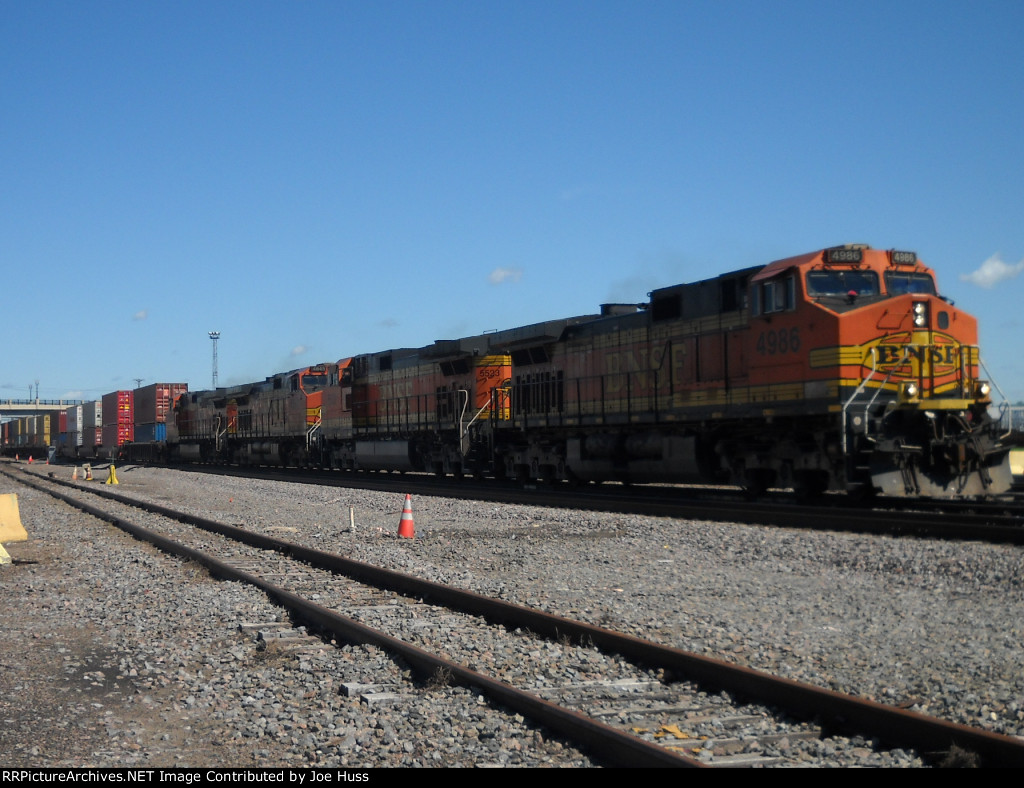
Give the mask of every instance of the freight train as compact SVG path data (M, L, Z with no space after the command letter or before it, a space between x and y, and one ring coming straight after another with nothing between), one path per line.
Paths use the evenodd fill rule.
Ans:
M903 496L955 497L999 494L1012 486L1005 413L996 411L978 347L977 321L938 293L934 272L909 251L880 250L857 244L835 247L652 292L644 304L603 304L600 312L412 348L369 353L274 375L254 384L180 393L168 413L163 440L124 444L116 449L129 458L140 454L181 461L322 466L348 470L422 472L542 481L653 483L717 482L737 484L757 494L770 487L791 487L808 496L830 490Z

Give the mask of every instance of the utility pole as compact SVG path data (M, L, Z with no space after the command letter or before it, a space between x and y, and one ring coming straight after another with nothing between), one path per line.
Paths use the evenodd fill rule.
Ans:
M133 378L133 380L135 380L137 388L141 387L141 383L144 379L137 378Z
M212 388L215 389L218 387L218 341L220 337L220 331L210 331L209 336L213 343L212 366Z

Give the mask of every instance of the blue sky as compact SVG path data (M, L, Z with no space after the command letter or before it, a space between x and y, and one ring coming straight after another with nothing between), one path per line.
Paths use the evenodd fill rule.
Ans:
M1024 60L1019 56L1024 2L603 1L139 2L0 0L0 251L3 303L0 397L25 397L38 379L40 397L94 399L109 391L162 380L206 389L211 383L211 330L219 330L219 384L240 383L311 363L595 311L602 301L641 302L649 290L850 241L917 251L938 273L941 290L980 319L983 356L994 380L1011 400L1024 399L1020 312L1024 285Z

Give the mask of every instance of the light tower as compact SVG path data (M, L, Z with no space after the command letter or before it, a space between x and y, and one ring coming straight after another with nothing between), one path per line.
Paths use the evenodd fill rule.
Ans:
M216 389L218 385L218 341L220 337L220 331L210 331L209 334L213 344L212 367L212 388Z

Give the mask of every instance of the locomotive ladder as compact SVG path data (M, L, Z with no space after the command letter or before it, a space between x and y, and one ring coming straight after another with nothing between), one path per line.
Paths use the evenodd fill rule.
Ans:
M1005 440L1013 431L1013 419L1012 410L1009 400L992 376L980 355L980 350L977 351L978 364L984 373L986 378L999 394L1003 401L998 405L999 419L999 423L1002 424L1004 419L1006 420L1006 427L1004 432L1000 435L998 440Z
M222 422L221 418L218 414L214 419L213 431L214 433L214 443L215 451L218 455L222 450L222 441L227 432L227 427L225 426L221 429Z
M307 454L308 456L314 441L314 436L321 430L322 424L322 417L318 414L314 423L311 424L306 431L306 440L305 438Z
M463 426L462 422L469 402L469 391L461 390L459 392L465 394L465 404L460 415L460 450L464 457L468 450L467 440L470 428L493 403L489 401L479 409L473 417Z
M845 457L848 453L847 439L849 411L864 391L869 382L873 379L878 371L877 366L877 347L870 347L871 367L870 373L864 378L849 399L843 404L842 413L842 429L841 440L842 452ZM869 433L870 420L868 416L871 408L897 368L901 366L909 358L910 346L904 346L900 361L893 365L889 372L883 379L873 395L864 407L864 425L865 437L874 444L875 440Z

